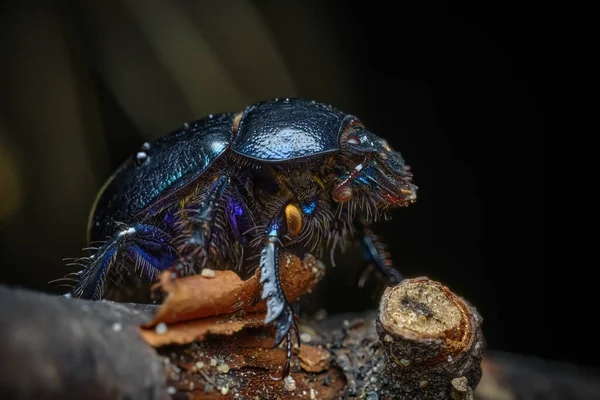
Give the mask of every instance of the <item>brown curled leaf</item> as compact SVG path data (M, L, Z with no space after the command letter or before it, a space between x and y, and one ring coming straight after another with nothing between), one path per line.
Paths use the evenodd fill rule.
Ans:
M160 323L170 324L229 314L247 308L255 295L255 289L258 280L255 275L243 282L234 271L224 270L226 271L214 271L214 277L208 278L201 275L196 275L172 280L169 273L163 273L158 284L154 288L166 293L165 299L152 320L144 327L152 327Z
M305 344L303 344L299 349L298 357L300 361L300 365L302 369L308 372L313 372L318 373L326 370L329 366L330 353L326 349L321 346L317 346L317 347Z
M244 281L234 272L229 270L221 271L216 270L213 277L208 278L199 274L182 278L172 279L169 273L163 273L154 288L167 294L164 301L152 320L143 327L147 328L152 327L162 322L168 324L233 313L243 311L250 313L266 311L266 302L260 299L261 290L260 285L260 269L251 277ZM280 257L280 276L284 292L289 301L293 302L313 288L322 276L323 272L312 255L307 255L303 261L294 256L283 252Z
M250 278L244 281L233 271L213 271L215 276L209 277L198 275L173 280L168 272L163 274L155 288L164 292L166 296L164 301L150 322L140 327L140 332L145 341L155 347L173 344L184 344L204 340L207 335L230 335L248 327L258 327L263 325L266 309L266 301L260 299L260 269ZM280 276L284 291L290 301L294 301L312 289L321 277L323 272L312 255L307 255L303 261L295 256L285 253L280 256Z
M253 313L237 318L233 316L222 316L212 317L179 323L168 326L164 332L156 329L149 328L140 330L142 336L147 343L154 347L159 347L167 345L176 344L181 345L204 340L207 335L231 335L247 327L258 327L262 325L265 317L265 313Z

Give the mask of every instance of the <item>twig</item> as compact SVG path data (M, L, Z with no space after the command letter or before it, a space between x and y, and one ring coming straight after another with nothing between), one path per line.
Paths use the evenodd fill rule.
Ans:
M420 399L468 399L473 397L473 390L477 385L481 376L481 361L483 357L485 345L480 325L481 318L475 309L464 300L439 283L423 278L404 280L400 285L386 289L381 301L377 323L377 331L385 349L386 357L386 372L395 383L390 392L394 393L395 398Z

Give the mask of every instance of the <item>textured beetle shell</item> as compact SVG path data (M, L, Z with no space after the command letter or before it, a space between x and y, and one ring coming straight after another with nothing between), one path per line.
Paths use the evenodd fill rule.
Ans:
M209 166L222 155L229 146L232 133L233 115L229 113L192 122L152 143L146 152L148 157L145 162L138 164L135 157L129 158L111 177L100 192L91 213L89 230L89 240L104 240L107 236L115 233L115 222L130 223L139 214L154 206L160 201L164 201L178 191L193 182L206 171Z
M260 103L247 108L240 122L237 134L233 140L231 147L233 151L245 157L261 161L274 162L291 160L340 150L340 136L343 130L341 128L345 121L352 118L340 111L320 103L303 101L298 99L290 99L285 101Z
M243 112L217 114L189 123L151 143L145 143L121 165L101 189L90 214L88 234L90 249L98 248L92 256L80 258L76 264L83 266L72 292L77 297L101 298L110 291L118 298L125 298L155 280L158 273L173 268L181 275L197 273L208 265L213 269L228 268L234 264L242 276L256 268L261 268L262 298L267 299L268 311L265 323L277 320L277 344L289 333L294 315L280 286L278 256L280 250L297 254L310 253L319 257L327 250L332 258L336 248L344 249L358 238L365 249L365 260L375 263L384 275L398 283L399 277L390 267L385 250L363 226L385 214L388 208L407 205L414 201L416 187L410 183L412 177L401 156L382 139L368 131L358 118L325 104L299 99L274 99L248 106ZM131 289L121 297L121 288L129 285Z

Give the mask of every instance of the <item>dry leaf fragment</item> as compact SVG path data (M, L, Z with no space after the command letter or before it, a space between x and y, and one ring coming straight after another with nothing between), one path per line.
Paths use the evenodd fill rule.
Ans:
M308 372L313 372L318 373L323 371L329 367L330 354L327 350L320 346L317 347L305 344L303 344L299 349L298 357L300 361L301 368Z
M172 279L169 273L163 273L155 288L166 292L166 298L152 320L144 327L151 327L161 322L168 324L233 313L242 310L248 312L259 312L266 311L266 302L260 299L260 269L251 277L244 281L234 272L229 270L214 271L215 276L210 278L197 275L176 279ZM283 252L280 257L280 277L285 294L289 301L293 302L313 288L322 276L322 269L318 267L314 256L308 254L302 262L296 256Z
M169 325L165 332L158 332L154 329L148 328L140 330L142 336L147 343L154 347L159 347L172 344L187 344L196 341L202 341L208 335L231 335L247 327L258 327L262 326L265 315L264 313L252 313L236 319L232 319L231 316L226 316L211 317Z
M218 334L230 335L247 327L261 327L266 310L266 301L261 299L260 270L244 282L235 272L228 270L217 270L209 279L201 274L172 280L170 273L163 273L154 288L166 293L165 299L152 320L140 328L141 335L150 345L157 347L169 344L184 344L203 340L207 334ZM280 257L280 276L284 292L289 301L294 301L312 289L323 275L323 269L318 266L315 257L309 254L302 261L296 256L283 252ZM157 332L155 328L159 323L161 327L167 326L166 332ZM232 315L240 312L244 315L239 318Z

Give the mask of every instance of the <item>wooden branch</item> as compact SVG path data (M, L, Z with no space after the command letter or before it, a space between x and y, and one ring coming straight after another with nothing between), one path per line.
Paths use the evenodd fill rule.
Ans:
M285 354L283 348L272 349L272 332L267 328L247 328L227 336L210 334L201 342L152 348L141 336L139 328L153 319L160 307L69 299L0 286L0 398L21 399L57 398L116 399L124 398L145 399L237 399L303 398L309 399L365 398L370 400L397 398L424 398L436 384L452 399L468 398L478 379L479 339L478 316L469 321L461 300L439 284L420 277L387 291L378 311L309 319L300 323L302 346L295 347L291 377L284 380L274 380L281 371ZM472 396L480 400L595 398L600 391L600 372L511 354L488 352L482 361L483 374ZM397 325L390 324L390 314ZM153 329L163 332L158 324ZM419 385L426 378L428 385Z
M112 303L103 301L95 302L71 299L0 286L0 399L66 399L70 398L91 399L167 399L164 367L154 350L145 343L137 332L137 326L150 319L155 311L155 307L139 305Z
M475 309L464 300L439 283L431 281L426 278L417 278L404 280L400 285L386 289L381 301L376 323L379 336L384 346L386 357L386 372L395 385L388 391L398 398L411 398L445 399L451 396L455 399L471 399L481 376L480 364L483 357L485 345L480 325L481 318Z

